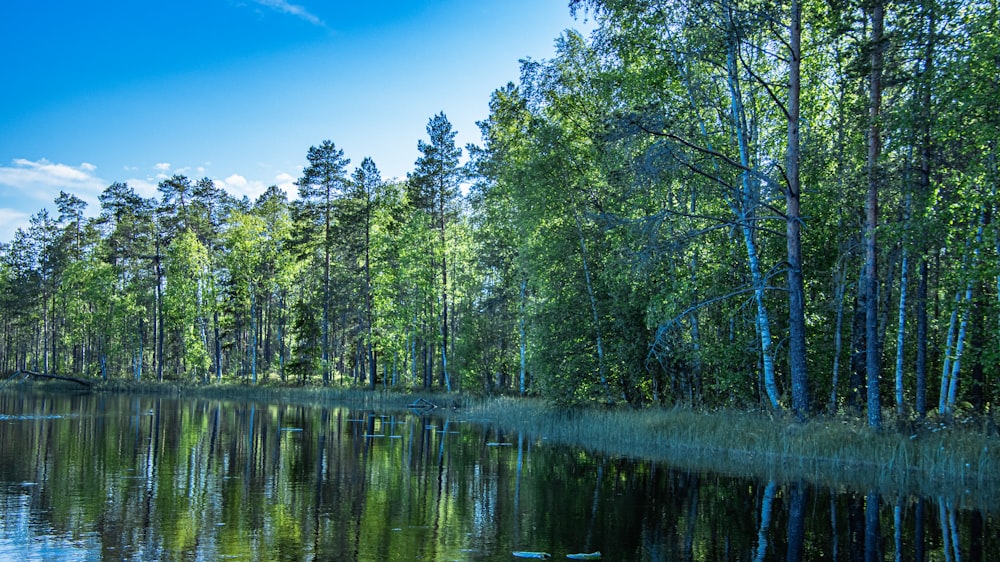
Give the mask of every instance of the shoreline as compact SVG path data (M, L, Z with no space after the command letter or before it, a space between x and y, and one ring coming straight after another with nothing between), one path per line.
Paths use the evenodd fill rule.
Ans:
M537 440L577 447L592 453L662 463L681 469L757 478L781 483L800 482L864 493L875 490L887 497L927 496L949 498L959 507L995 510L1000 503L1000 439L993 424L985 429L968 421L946 424L933 420L873 432L860 418L820 415L803 424L786 415L731 409L703 411L682 407L651 407L643 409L592 407L560 409L537 398L505 397L483 397L431 391L401 391L330 387L227 384L193 385L154 382L144 383L114 381L75 391L146 394L188 398L286 403L318 407L339 405L375 409L408 410L407 406L422 400L440 406L425 413L487 421L506 431L521 431ZM40 391L67 392L64 384L43 382L29 385Z

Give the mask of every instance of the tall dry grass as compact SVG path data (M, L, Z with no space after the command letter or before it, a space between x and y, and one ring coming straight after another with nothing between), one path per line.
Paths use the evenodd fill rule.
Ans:
M781 481L804 480L829 486L853 488L862 493L875 488L887 495L949 496L963 505L996 508L1000 503L1000 438L993 432L967 424L962 426L934 423L874 431L858 418L818 418L801 425L789 417L733 410L699 411L686 408L633 410L629 409L581 409L563 412L538 401L503 398L482 402L472 408L475 417L486 418L509 430L521 430L541 439L577 446L611 455L662 461L683 468L753 476Z

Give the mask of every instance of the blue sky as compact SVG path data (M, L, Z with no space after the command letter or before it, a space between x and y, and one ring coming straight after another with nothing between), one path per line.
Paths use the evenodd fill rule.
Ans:
M52 208L60 189L76 194L89 203L88 214L97 214L99 193L114 181L126 181L144 196L154 196L160 179L176 173L211 178L237 196L255 197L269 185L279 185L293 194L309 147L330 138L352 159L352 168L371 155L385 178L404 177L419 154L416 147L430 117L443 110L456 128L460 145L481 140L474 122L487 117L490 92L510 81L518 81L519 58L551 58L555 38L568 27L586 31L588 22L570 17L567 0L468 0L414 1L270 0L76 1L5 0L0 8L0 53L4 54L0 92L0 241L6 241L42 207Z

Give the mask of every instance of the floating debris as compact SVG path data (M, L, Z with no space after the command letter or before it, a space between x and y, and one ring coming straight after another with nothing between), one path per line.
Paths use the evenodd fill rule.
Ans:
M545 552L527 551L515 551L512 553L514 557L522 558L541 559L550 559L551 555Z

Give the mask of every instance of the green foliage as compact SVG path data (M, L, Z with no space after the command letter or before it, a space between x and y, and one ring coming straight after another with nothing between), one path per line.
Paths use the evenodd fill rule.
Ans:
M594 18L595 35L562 34L552 60L523 61L520 80L492 93L480 146L467 146L468 163L444 112L430 117L412 172L403 180L384 180L370 157L351 172L343 150L329 140L309 148L295 201L274 185L254 202L235 200L209 181L174 176L160 183L158 201L144 199L126 184L113 183L101 195L98 216L88 219L82 199L60 192L57 218L42 211L0 251L0 371L23 367L142 379L152 368L177 378L252 380L274 376L302 383L445 388L496 395L525 391L559 403L614 402L756 407L770 397L789 403L791 321L788 295L787 192L788 6L774 2L581 0L571 4ZM925 356L930 403L946 366L961 362L958 403L983 412L996 396L1000 270L997 197L1000 126L997 110L998 10L994 3L979 0L890 4L886 13L884 107L879 119L884 149L874 169L880 170L878 342L866 342L850 321L860 309L861 237L868 167L870 45L864 5L804 1L801 106L802 259L810 394L835 411L845 406L851 356L876 345L884 365L895 358L903 258L907 255L908 285L902 312L905 401L911 405L917 392L917 356ZM927 300L919 307L916 293L921 267L926 267ZM919 342L911 334L924 319L928 336ZM956 341L964 318L967 336L962 350ZM767 348L762 318L772 335Z
M208 250L188 228L172 241L166 252L166 271L167 283L164 296L165 329L176 335L171 339L180 347L176 352L180 362L179 373L189 373L196 378L207 377L210 361L207 345L207 317L214 300L209 292L209 259Z

